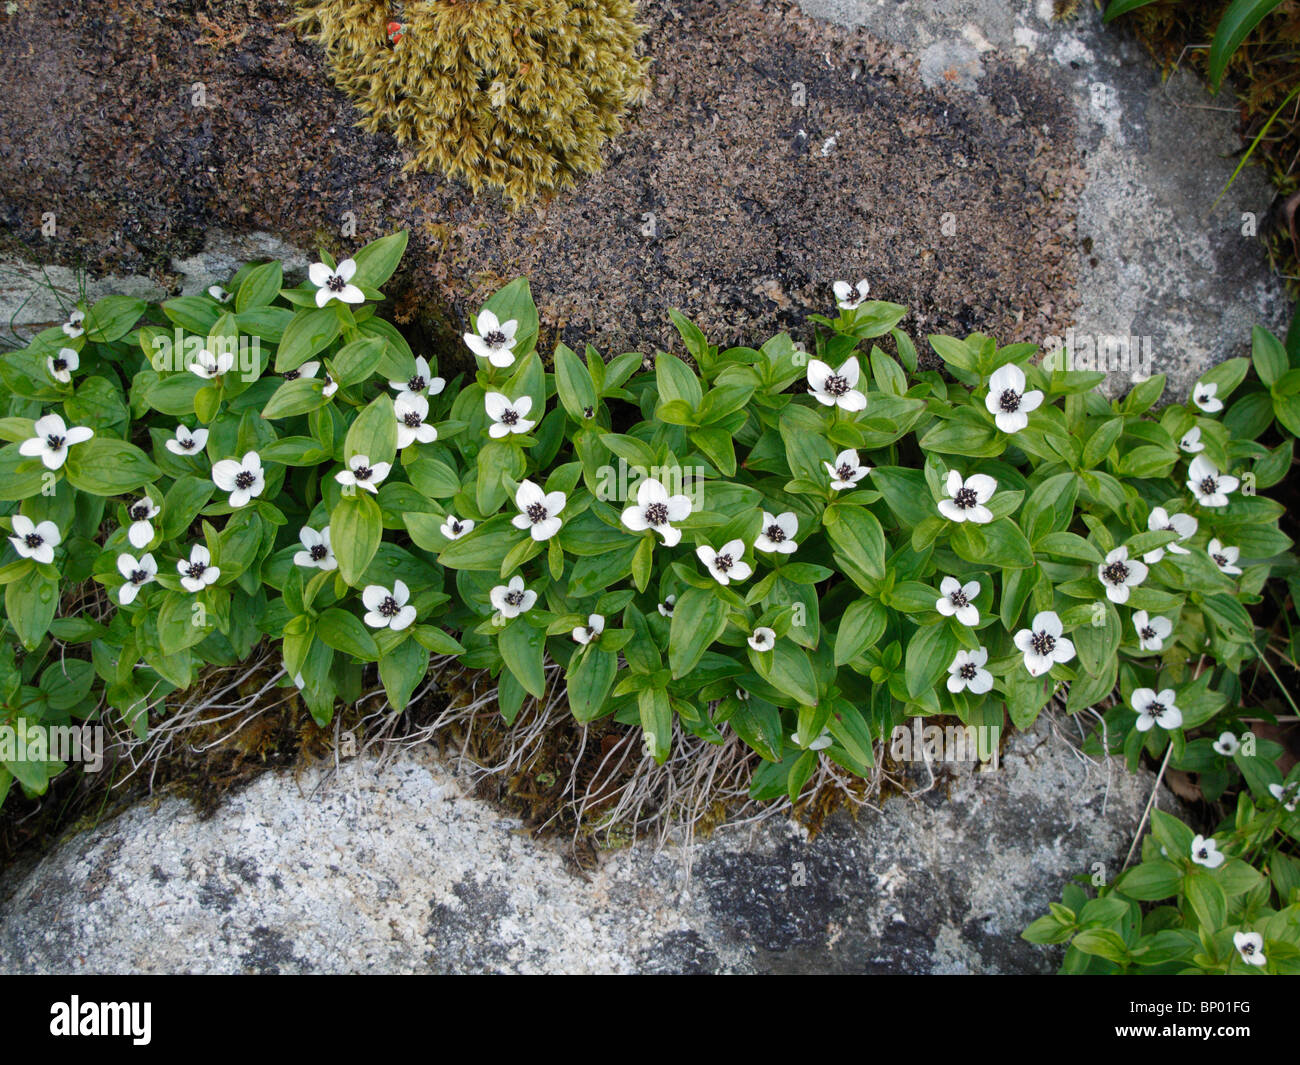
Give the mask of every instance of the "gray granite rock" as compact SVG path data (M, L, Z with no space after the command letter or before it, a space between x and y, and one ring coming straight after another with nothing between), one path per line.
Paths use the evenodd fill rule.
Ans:
M0 876L0 971L29 973L432 972L860 972L893 973L1044 972L1057 963L1051 951L1022 942L1018 933L1058 895L1067 878L1101 863L1114 876L1141 817L1153 777L1086 760L1063 737L1076 734L1073 722L1046 719L1006 743L1000 768L984 773L960 763L942 769L934 786L920 794L894 797L852 820L840 815L810 842L804 829L783 820L720 831L688 850L640 845L604 853L595 869L578 872L556 843L536 841L493 807L464 793L458 778L425 749L378 770L372 762L346 763L340 772L268 773L203 821L178 799L140 807L67 841L35 864Z

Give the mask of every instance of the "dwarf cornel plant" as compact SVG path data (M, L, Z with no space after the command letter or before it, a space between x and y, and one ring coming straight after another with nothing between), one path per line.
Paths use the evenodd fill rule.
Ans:
M366 115L362 125L372 132L385 128L414 153L408 168L437 171L468 184L474 192L495 188L515 207L559 189L573 187L576 178L600 169L602 145L621 131L624 113L645 97L649 60L637 51L642 33L631 0L434 0L395 6L386 0L314 0L300 4L295 24L324 47L332 77Z
M1034 345L999 346L986 336L928 338L947 371L921 370L899 306L838 284L836 318L814 316L811 353L782 333L758 347L717 348L683 315L672 313L688 357L555 349L549 368L537 350L539 320L526 279L510 282L475 315L456 360L474 368L447 381L375 310L407 244L398 232L338 263L324 252L302 285L286 288L280 263L244 266L225 287L151 306L121 295L103 299L0 359L5 406L0 433L0 522L6 527L0 721L13 730L118 717L143 736L168 695L192 685L206 666L238 664L262 641L280 644L284 677L322 725L376 673L393 708L404 710L436 654L494 674L505 720L548 690L548 660L562 672L573 717L641 728L646 756L664 762L677 734L719 743L730 730L758 754L754 797L798 796L823 757L853 775L871 772L877 744L914 716L1026 728L1062 689L1071 712L1123 695L1105 716L1108 743L1135 764L1142 754L1209 771L1226 768L1202 748L1239 714L1241 666L1260 655L1251 607L1296 572L1277 503L1260 494L1289 472L1294 440L1264 446L1259 437L1295 426L1300 378L1283 343L1257 329L1253 355L1210 368L1189 401L1154 410L1165 380L1153 376L1116 401L1095 390L1105 373L1037 366ZM40 794L62 764L0 752L0 790ZM1258 757L1245 775L1252 790L1284 786L1273 759Z

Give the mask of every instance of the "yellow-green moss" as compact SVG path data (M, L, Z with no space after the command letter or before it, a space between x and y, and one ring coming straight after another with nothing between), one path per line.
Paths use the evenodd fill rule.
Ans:
M435 0L397 5L381 0L304 0L294 23L325 48L333 78L367 116L361 124L372 132L387 128L414 153L407 169L436 170L467 183L475 193L487 188L499 190L513 207L574 184L576 177L600 169L602 144L622 130L621 117L646 94L649 61L637 51L643 28L636 23L632 0Z

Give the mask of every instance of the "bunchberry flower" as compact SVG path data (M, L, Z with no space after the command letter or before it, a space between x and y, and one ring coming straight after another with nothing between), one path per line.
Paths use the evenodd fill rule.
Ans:
M997 427L1005 433L1014 434L1028 427L1028 414L1038 408L1044 399L1043 394L1040 390L1025 391L1026 378L1022 369L1014 364L1006 364L995 371L990 377L988 393L985 400L987 410L993 415Z
M605 620L603 616L598 614L590 614L587 625L575 627L572 631L572 637L578 644L585 645L598 640L605 628Z
M1167 618L1159 616L1150 617L1147 611L1141 610L1134 613L1132 621L1138 640L1140 650L1158 652L1163 649L1163 643L1172 634L1172 622Z
M377 629L388 628L399 632L410 626L416 619L416 610L409 602L409 590L406 584L398 578L391 591L382 585L367 585L362 592L362 602L367 611L362 620L369 626Z
M769 627L759 625L747 639L749 646L759 652L771 651L775 647L776 636L775 631Z
M206 546L195 543L191 549L189 560L182 559L178 561L177 567L180 574L182 587L186 590L196 594L216 581L220 575L219 567L212 565L210 554Z
M843 311L852 311L856 309L867 299L870 289L869 283L865 278L852 285L846 281L834 281L833 290L839 309Z
M745 545L739 538L724 544L722 548L716 551L711 546L701 545L696 548L696 554L714 578L721 584L726 585L734 581L743 581L751 575L752 569L743 559Z
M79 368L79 355L76 350L64 347L57 354L47 357L47 368L54 379L62 383L70 383L72 374Z
M399 399L414 396L422 396L426 398L440 394L445 387L445 379L433 375L427 359L419 355L415 360L416 370L406 381L389 381L389 387L399 393Z
M1063 626L1058 615L1051 610L1036 614L1029 628L1019 630L1012 639L1015 645L1023 654L1026 668L1031 676L1037 677L1049 671L1053 664L1067 662L1075 656L1075 650L1073 642L1063 636Z
M978 609L974 605L974 599L980 594L981 586L979 582L973 580L962 584L956 577L946 576L940 583L940 596L935 605L936 610L944 616L955 616L960 624L973 628L979 621Z
M475 355L487 359L492 366L502 368L511 366L515 361L514 351L518 322L513 319L501 323L494 312L485 309L479 312L475 322L475 331L464 334L463 340Z
M253 498L261 495L265 487L265 477L258 452L248 451L241 460L227 459L219 461L213 465L211 477L214 483L221 490L230 493L229 502L231 506L236 508L244 506Z
M1121 603L1127 602L1132 588L1141 585L1148 575L1148 567L1141 561L1129 559L1127 547L1121 545L1108 553L1103 562L1098 565L1098 575L1110 602Z
M166 448L174 454L183 456L201 453L206 445L209 432L206 428L197 428L191 432L184 424L177 426L174 438L165 442Z
M449 540L456 540L472 531L476 523L470 519L459 519L453 514L448 514L443 524L440 528L441 533Z
M498 585L491 590L489 598L492 606L506 619L512 619L528 611L536 604L538 596L536 592L525 587L522 577L516 575L505 585Z
M132 603L144 585L155 580L157 573L157 564L151 553L146 553L137 560L133 556L124 553L118 555L117 568L126 581L119 590L120 601L124 606Z
M562 519L558 517L566 505L566 496L561 492L545 493L542 488L526 479L518 487L515 500L520 513L512 517L512 524L518 529L527 530L535 541L547 541L558 532L562 524Z
M53 470L61 468L66 460L69 447L91 439L95 432L87 427L67 427L59 414L47 414L34 422L34 436L21 442L19 446L20 454L27 457L39 457L46 468Z
M953 662L948 669L947 688L951 692L955 694L967 689L974 694L984 694L992 690L993 678L991 673L983 668L988 658L988 650L982 646L973 651L963 649L957 652Z
M485 409L493 423L489 428L489 435L493 438L502 438L512 433L519 434L525 433L536 424L525 416L531 411L532 397L525 395L513 401L500 392L488 392L485 397Z
M1233 944L1243 962L1253 967L1264 967L1267 963L1267 958L1264 951L1264 939L1259 933L1251 932L1235 932L1233 936Z
M295 565L307 568L318 568L325 571L335 570L338 564L332 549L330 527L327 525L319 532L309 527L303 527L300 531L299 538L303 549L296 552L293 558Z
M310 282L318 288L314 298L318 309L334 299L348 304L359 304L364 302L365 296L359 287L350 283L356 271L355 260L347 259L338 264L337 268L332 269L323 262L314 263L309 267L308 274Z
M764 511L760 532L753 546L758 550L783 554L793 554L797 549L796 537L798 528L798 520L795 512L784 512L776 516Z
M1175 694L1174 689L1164 689L1158 692L1150 688L1138 688L1132 693L1131 705L1137 716L1136 728L1140 732L1147 732L1157 725L1168 732L1181 726L1183 718L1181 710L1174 704Z
M397 449L402 450L417 443L430 443L437 440L437 429L425 421L429 412L428 399L421 393L401 393L394 402L394 411L397 422Z
M855 450L843 450L836 458L834 463L823 463L831 478L831 488L839 491L850 490L856 487L857 483L871 472L872 467L859 464L859 456Z
M1198 383L1194 386L1193 399L1194 403L1202 410L1208 413L1217 413L1223 409L1223 402L1217 396L1217 383Z
M336 481L342 485L363 489L377 495L379 485L386 477L391 469L391 464L386 462L372 463L367 455L354 455L348 461L348 468L335 474Z
M681 531L670 523L683 521L691 514L692 506L688 496L680 494L670 496L665 486L659 480L647 478L638 485L636 504L627 507L622 513L621 519L626 528L634 532L639 532L649 529L659 534L664 544L669 547L677 546L681 539Z
M1237 564L1240 554L1240 548L1233 546L1223 546L1218 539L1212 539L1207 547L1207 551L1210 557L1220 571L1229 576L1241 575L1243 571Z
M861 374L858 358L853 355L835 371L827 364L817 359L810 359L807 370L808 391L817 401L825 406L837 406L847 411L856 412L864 410L867 404L866 395L856 388Z
M1183 555L1191 553L1179 544L1195 535L1198 529L1198 520L1192 516L1179 513L1171 515L1162 507L1154 507L1150 513L1148 520L1149 531L1174 531L1179 534L1178 539L1162 547L1155 548L1143 554L1143 560L1150 565L1161 561L1167 551L1172 555Z
M61 543L61 535L54 521L44 520L36 524L29 518L21 514L15 514L10 518L14 535L9 537L10 542L21 557L30 558L41 564L51 564L54 559L54 548Z
M136 549L145 549L154 537L154 529L151 522L162 510L149 497L145 496L130 504L126 510L131 523L128 529L128 540Z
M950 499L938 501L938 509L944 517L956 522L969 521L976 524L984 524L993 521L993 515L985 505L992 497L997 487L996 479L983 474L976 474L964 479L957 470L949 470L945 487Z
M1204 456L1198 455L1192 461L1189 468L1189 478L1187 486L1200 504L1207 507L1223 507L1229 505L1228 494L1236 490L1240 483L1238 478L1223 474Z
M1190 856L1193 862L1211 869L1217 868L1226 860L1226 856L1218 850L1216 841L1212 838L1208 838L1198 834L1194 838L1190 850Z

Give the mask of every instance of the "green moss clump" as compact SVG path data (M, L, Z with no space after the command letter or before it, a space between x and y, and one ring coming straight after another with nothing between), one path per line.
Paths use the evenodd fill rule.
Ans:
M399 7L382 0L304 0L294 24L325 48L333 78L367 116L361 124L371 132L386 128L415 153L405 169L438 171L467 183L476 194L486 187L500 191L513 208L560 189L573 187L576 177L599 170L603 143L620 132L625 111L646 97L649 60L638 52L644 28L636 23L633 0L428 0Z

